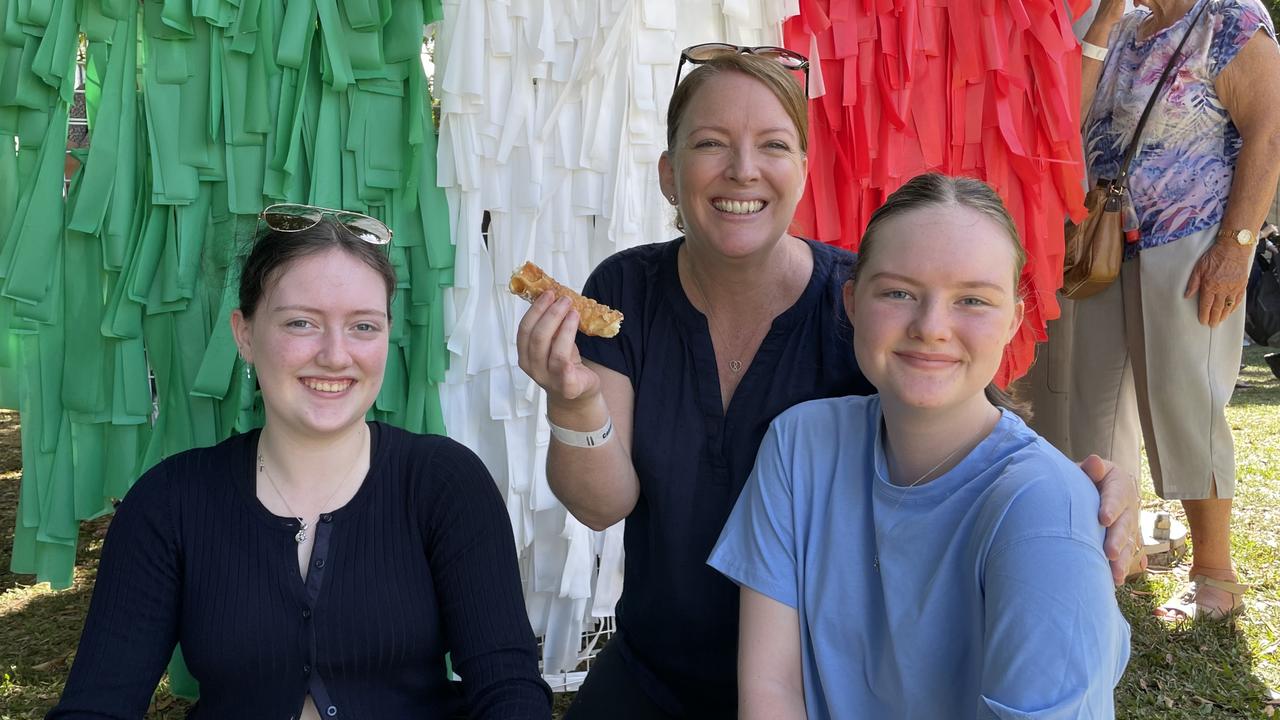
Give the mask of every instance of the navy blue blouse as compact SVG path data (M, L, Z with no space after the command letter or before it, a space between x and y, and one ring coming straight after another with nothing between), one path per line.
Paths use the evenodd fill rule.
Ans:
M738 588L705 562L753 466L757 450L772 418L794 404L813 399L875 392L858 369L852 348L852 332L841 303L841 288L853 256L845 251L810 241L815 265L808 285L799 300L776 318L724 413L715 358L706 318L689 301L678 279L677 255L683 239L641 246L615 254L600 265L586 283L583 293L623 312L622 332L612 340L578 335L580 355L629 377L635 393L632 459L639 478L641 495L626 522L624 591L617 612L618 632L613 641L652 698L671 712L701 717L736 716Z

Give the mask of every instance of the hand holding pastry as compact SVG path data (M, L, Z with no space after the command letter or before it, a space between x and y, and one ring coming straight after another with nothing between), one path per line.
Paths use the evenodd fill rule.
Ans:
M518 273L511 280L512 291L531 300L532 305L520 321L516 338L520 368L548 393L548 404L566 407L588 403L599 394L600 377L584 364L577 350L576 337L584 322L569 291L540 272ZM574 293L579 298L578 307L586 299ZM614 312L596 303L598 308Z
M509 282L510 291L533 304L544 292L551 291L558 297L565 297L569 299L574 310L578 315L580 331L587 335L611 338L618 334L623 317L622 313L588 298L557 282L532 262L527 262L513 274Z

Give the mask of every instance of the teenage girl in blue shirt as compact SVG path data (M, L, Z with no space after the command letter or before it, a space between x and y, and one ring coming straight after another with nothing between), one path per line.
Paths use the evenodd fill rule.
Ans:
M1116 605L1098 518L1098 497L1085 473L1024 425L992 380L1024 313L1018 283L1025 257L1016 228L996 193L977 180L923 174L904 185L873 215L863 240L858 263L842 295L854 329L853 354L880 394L815 400L780 414L763 440L756 465L709 562L742 587L739 673L740 717L776 720L791 718L1113 718L1113 691L1128 659L1129 630Z

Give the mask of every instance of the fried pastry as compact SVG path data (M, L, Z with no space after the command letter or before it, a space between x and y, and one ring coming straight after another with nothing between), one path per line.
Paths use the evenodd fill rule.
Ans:
M571 289L558 283L532 262L527 262L512 274L508 287L511 292L532 303L544 292L551 291L558 297L566 297L571 300L573 308L579 315L579 330L587 335L611 338L618 334L623 318L623 313L583 296Z

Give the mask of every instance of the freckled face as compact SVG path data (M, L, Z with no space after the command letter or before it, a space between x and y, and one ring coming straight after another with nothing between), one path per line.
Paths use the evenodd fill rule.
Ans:
M364 263L337 248L298 259L285 268L265 291L251 321L237 310L232 315L233 332L242 354L255 367L269 425L307 436L330 436L344 432L363 422L381 387L387 357L390 322L387 313L387 289L380 275Z
M691 100L681 120L672 149L662 155L659 166L663 195L676 195L689 240L708 243L728 257L740 257L771 248L786 232L803 191L808 161L800 150L800 135L779 100L762 82L741 73L727 71L708 80Z
M846 309L855 328L854 347L860 369L878 389L884 402L922 409L952 409L986 401L983 392L998 370L1004 349L1021 323L1024 308L1015 291L1015 253L1004 229L983 215L963 206L939 205L916 209L890 219L876 230L878 245L867 266L861 269L858 285L846 284L844 291Z

